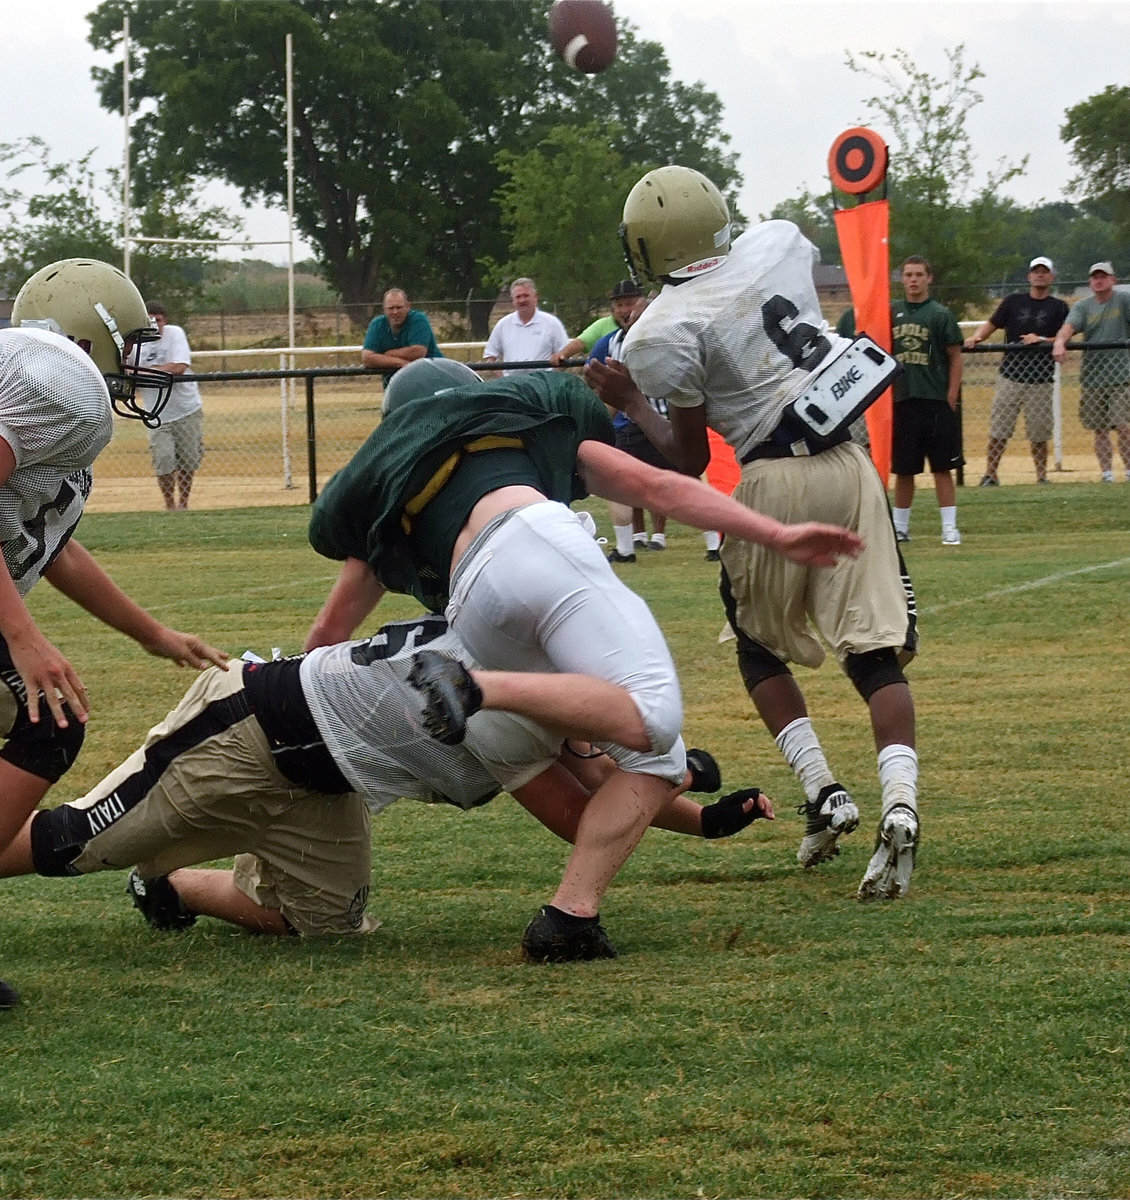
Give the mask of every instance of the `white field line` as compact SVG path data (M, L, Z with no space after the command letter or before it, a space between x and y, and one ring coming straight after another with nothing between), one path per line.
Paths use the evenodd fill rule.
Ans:
M1103 563L1065 571L1013 586L994 590L980 595L947 602L919 610L922 615L934 615L952 609L1043 588L1073 577L1105 570L1124 567L1130 564L1130 557Z
M337 579L336 573L303 579L290 579L271 584L241 589L236 593L230 594L241 598L260 594L276 593L299 587L304 587L317 585L325 589ZM147 606L147 611L152 612L183 608L184 600L179 600ZM222 598L217 594L199 598L205 600L216 600Z

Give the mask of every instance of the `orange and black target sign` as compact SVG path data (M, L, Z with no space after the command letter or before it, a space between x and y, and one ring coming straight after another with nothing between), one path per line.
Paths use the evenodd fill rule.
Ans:
M856 127L847 130L836 139L829 152L828 165L831 181L836 188L850 195L861 195L878 187L885 179L888 163L888 147L881 137L872 130L864 127Z

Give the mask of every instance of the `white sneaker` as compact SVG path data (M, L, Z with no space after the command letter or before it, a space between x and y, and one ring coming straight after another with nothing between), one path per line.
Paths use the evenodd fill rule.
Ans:
M797 852L798 863L807 868L829 860L840 853L839 838L854 831L859 824L859 810L848 792L837 782L821 788L816 800L799 805L797 811L806 817L806 833Z
M941 540L943 545L960 545L962 540L959 530L955 527L943 528Z
M899 804L892 807L881 820L876 839L875 850L859 887L857 896L860 901L901 898L907 894L919 837L919 823L917 813L910 807Z
M1105 483L1113 483L1114 481L1113 470L1106 470L1101 473L1101 481Z

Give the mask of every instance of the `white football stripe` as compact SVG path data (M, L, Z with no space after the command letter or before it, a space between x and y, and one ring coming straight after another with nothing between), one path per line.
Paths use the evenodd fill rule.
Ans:
M577 64L576 59L581 50L588 46L589 42L586 36L582 34L578 34L567 43L563 55L564 59L571 68L577 69Z

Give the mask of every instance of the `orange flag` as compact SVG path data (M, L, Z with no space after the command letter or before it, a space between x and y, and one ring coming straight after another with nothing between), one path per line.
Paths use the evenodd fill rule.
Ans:
M854 307L855 333L866 333L887 352L892 352L892 326L890 308L889 216L885 185L889 154L886 144L877 133L865 127L852 127L835 139L828 156L829 175L835 190L855 198L883 187L883 199L859 203L853 208L837 208L834 217L845 270ZM889 479L891 450L892 396L889 388L866 411L872 459L885 485Z
M836 210L834 216L844 266L854 307L856 332L867 334L886 351L892 351L892 328L890 302L889 232L889 207L886 199L861 204L853 208ZM891 452L892 394L889 388L866 411L872 459L885 485L889 477Z

